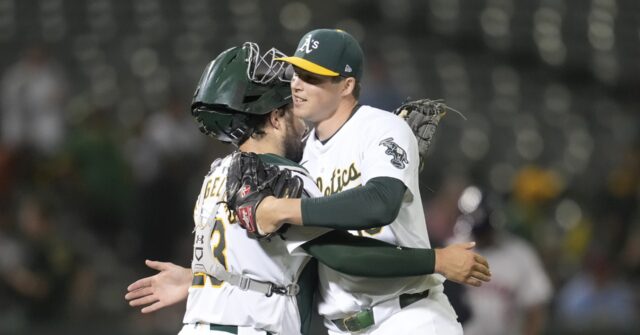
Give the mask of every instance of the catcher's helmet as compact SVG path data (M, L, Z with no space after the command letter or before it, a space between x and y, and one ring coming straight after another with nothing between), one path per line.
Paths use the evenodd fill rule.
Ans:
M253 121L257 115L264 115L291 102L290 75L289 66L282 62L273 59L285 55L273 47L262 56L256 43L247 42L241 47L233 47L223 52L207 65L204 71L194 95L191 107L191 112L199 124L201 132L225 142L232 143L238 145L248 138L253 132L256 125Z

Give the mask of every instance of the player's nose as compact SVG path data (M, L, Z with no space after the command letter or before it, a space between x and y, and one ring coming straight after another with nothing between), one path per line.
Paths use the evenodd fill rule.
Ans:
M291 82L290 84L293 91L300 91L302 88L302 80L296 75L295 74L292 78Z

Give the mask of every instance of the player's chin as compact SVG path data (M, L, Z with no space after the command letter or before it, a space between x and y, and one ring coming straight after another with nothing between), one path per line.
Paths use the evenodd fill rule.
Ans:
M309 116L309 110L308 106L305 105L305 103L294 103L293 108L293 112L294 116L307 120Z
M286 158L294 162L299 162L302 160L304 145L300 140L295 138L291 138L285 145L285 152L284 154Z

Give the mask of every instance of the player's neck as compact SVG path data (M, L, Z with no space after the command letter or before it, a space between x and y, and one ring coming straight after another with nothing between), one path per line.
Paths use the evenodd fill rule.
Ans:
M349 119L358 101L354 99L344 99L339 105L336 111L329 117L315 124L316 137L321 141L325 141L334 135Z
M258 139L251 137L239 146L239 150L243 152L252 152L258 154L272 154L284 157L284 151L282 145L277 145L272 141L265 137Z

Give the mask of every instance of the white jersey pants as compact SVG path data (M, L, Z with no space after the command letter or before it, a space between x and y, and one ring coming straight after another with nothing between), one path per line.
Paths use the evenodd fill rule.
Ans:
M373 326L367 330L357 334L384 335L395 335L399 334L408 335L422 335L427 334L450 335L463 335L463 329L461 325L457 320L457 316L446 295L442 292L435 291L429 294L427 298L422 299L402 309L382 322ZM347 333L329 331L329 335L343 335Z
M179 335L228 335L233 334L228 332L216 330L211 330L208 324L185 324L178 334ZM268 333L263 330L257 330L252 327L238 327L237 335L267 335Z

